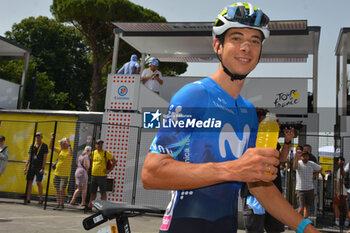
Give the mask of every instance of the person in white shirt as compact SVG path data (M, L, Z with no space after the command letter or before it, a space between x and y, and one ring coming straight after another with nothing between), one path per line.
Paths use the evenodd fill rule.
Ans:
M143 70L143 71L141 75L141 80L147 88L158 94L160 93L160 87L163 83L162 74L158 69L159 65L159 61L157 59L153 59L155 60L152 60L151 65L148 69Z
M297 150L296 156L293 163L293 169L296 170L296 186L298 206L298 213L305 217L303 218L308 218L310 210L310 206L313 204L314 198L314 193L313 176L314 172L320 172L322 169L322 167L312 161L309 161L309 152L305 151L301 152L300 150Z

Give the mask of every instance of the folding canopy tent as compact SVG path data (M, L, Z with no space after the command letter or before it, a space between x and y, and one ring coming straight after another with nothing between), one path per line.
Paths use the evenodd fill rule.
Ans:
M157 58L161 61L174 62L218 62L212 48L212 23L203 22L139 23L116 22L114 49L112 68L112 74L116 73L117 56L120 38L135 48L142 54L141 65L143 69L146 54ZM294 63L307 62L308 55L313 55L313 84L314 106L313 112L317 113L317 105L318 53L320 34L320 26L307 26L307 20L291 21L272 21L269 25L271 32L271 36L266 42L263 47L262 62L290 62Z
M22 78L20 87L19 104L19 108L22 108L23 104L24 92L25 79L26 77L31 50L30 49L16 43L5 38L1 36L0 37L0 59L24 59L24 65L22 74Z

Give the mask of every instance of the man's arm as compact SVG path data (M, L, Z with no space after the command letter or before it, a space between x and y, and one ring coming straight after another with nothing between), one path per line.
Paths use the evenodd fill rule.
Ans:
M338 197L339 199L340 197L340 193L341 195L340 191L342 184L343 183L341 178L340 171L339 169L339 177L337 174L337 182L338 180L337 185L336 194Z
M70 141L67 137L67 141L69 153L70 156L73 156L73 153L72 148L70 144Z
M301 158L301 155L297 153L296 154L296 155L293 161L293 169L296 170L298 169L298 162Z
M142 73L141 77L141 81L144 83L155 76L156 72L155 72L149 76L146 76L146 73Z
M296 230L303 219L303 217L296 212L292 207L284 198L279 191L272 182L259 182L255 183L248 183L248 186L251 193L268 212L277 219L291 228L291 229ZM304 232L310 233L314 232L318 232L312 225L308 224Z
M24 168L24 173L26 173L28 168L28 166L30 162L31 154L30 155L31 151L30 149L27 159L26 158L26 162Z
M285 142L282 147L280 151L280 162L285 162L287 159L289 153L291 140L294 138L294 128L290 127L292 128L285 128L284 131L285 138Z
M47 154L46 152L43 156L43 159L42 168L40 172L43 174L44 172L47 159Z
M51 137L49 147L49 149L53 150L58 153L60 151L58 149L53 147L53 141L55 136L54 133L51 133Z
M148 153L142 171L142 182L145 189L179 190L194 189L230 181L254 182L264 180L274 180L276 177L277 169L276 167L279 163L278 157L279 153L277 150L269 148L265 149L259 148L250 148L240 158L236 160L217 163L212 162L199 164L187 163L175 160L170 155L153 153ZM271 172L273 174L264 174L267 172Z
M161 79L159 74L157 74L156 73L155 78L159 83L161 86L163 84L163 80Z

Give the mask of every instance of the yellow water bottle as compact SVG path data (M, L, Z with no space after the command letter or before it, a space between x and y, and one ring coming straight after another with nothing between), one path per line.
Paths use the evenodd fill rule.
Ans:
M270 113L268 112L264 120L260 122L257 135L256 146L258 148L272 148L276 149L278 141L279 133L279 124L277 123L277 119L275 114L274 113ZM270 174L272 173L266 172L264 173L266 174Z

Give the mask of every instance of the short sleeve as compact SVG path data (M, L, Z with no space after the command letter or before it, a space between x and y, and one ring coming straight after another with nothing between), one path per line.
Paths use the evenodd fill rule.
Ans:
M148 69L144 69L141 75L141 77L146 77L148 73Z
M43 149L42 147L43 153L44 154L48 154L48 146L45 144L43 144Z
M161 72L159 71L156 72L159 74L159 77L162 81L163 79L163 77Z
M33 146L31 145L29 149L28 154L31 155Z
M113 157L113 155L108 151L106 151L106 154L107 160L111 160Z

